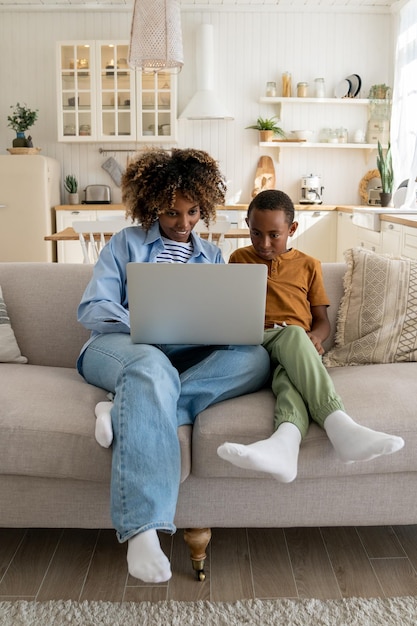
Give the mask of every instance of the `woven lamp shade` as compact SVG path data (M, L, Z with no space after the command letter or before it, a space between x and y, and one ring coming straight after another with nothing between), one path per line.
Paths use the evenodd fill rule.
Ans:
M183 62L183 53L180 8L180 0L135 0L131 28L131 34L128 60L131 67L138 67L145 71L152 71L156 72L163 69L176 68L181 69Z

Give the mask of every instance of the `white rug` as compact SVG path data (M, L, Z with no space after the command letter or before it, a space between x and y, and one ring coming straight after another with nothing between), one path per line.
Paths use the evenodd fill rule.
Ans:
M7 626L243 626L415 626L417 622L417 597L403 597L387 599L353 599L329 601L311 600L250 600L231 603L201 601L197 602L182 602L170 601L154 603L147 602L130 603L54 601L44 603L20 601L14 602L0 602L0 626Z

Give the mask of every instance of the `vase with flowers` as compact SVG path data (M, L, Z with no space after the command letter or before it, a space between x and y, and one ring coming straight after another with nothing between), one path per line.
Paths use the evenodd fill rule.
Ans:
M12 114L7 117L9 127L13 129L16 133L16 138L14 139L12 144L14 148L30 147L31 140L28 140L25 135L25 131L34 125L38 117L38 110L32 110L25 104L20 104L19 102L14 106L9 107L13 109Z

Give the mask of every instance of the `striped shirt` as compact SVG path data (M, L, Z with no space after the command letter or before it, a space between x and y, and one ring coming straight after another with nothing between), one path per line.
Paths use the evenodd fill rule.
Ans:
M164 250L159 253L156 258L156 263L187 263L191 256L193 251L192 242L178 242L162 237L164 245Z

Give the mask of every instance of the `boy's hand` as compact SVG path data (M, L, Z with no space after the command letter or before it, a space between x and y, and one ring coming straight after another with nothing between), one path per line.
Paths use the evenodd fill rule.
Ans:
M322 345L320 337L319 337L313 333L315 332L308 332L307 330L307 334L312 342L317 351L319 355L323 355L325 351Z
M326 340L330 333L330 324L328 318L326 306L311 306L312 318L312 323L311 330L306 332L315 347L319 355L323 355L325 351L322 344Z

